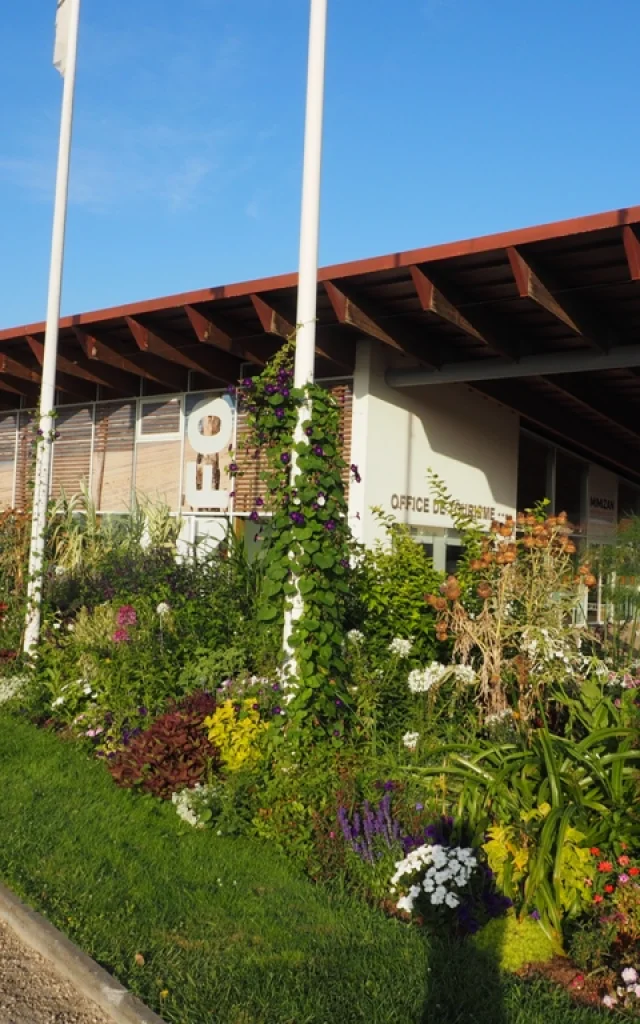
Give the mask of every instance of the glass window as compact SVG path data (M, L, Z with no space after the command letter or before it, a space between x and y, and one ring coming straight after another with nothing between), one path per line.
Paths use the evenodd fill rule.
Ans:
M545 497L550 498L549 489L549 469L551 454L551 449L546 443L522 432L519 441L517 510L532 508Z
M640 492L624 481L620 480L619 483L618 497L619 517L623 520L631 516L637 515L640 510Z
M555 491L555 513L566 512L571 523L578 529L583 524L585 481L586 467L584 463L572 457L561 451L557 451L556 456Z

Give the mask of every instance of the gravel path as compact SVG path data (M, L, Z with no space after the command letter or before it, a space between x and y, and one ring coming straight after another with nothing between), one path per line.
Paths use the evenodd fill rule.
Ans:
M38 954L21 944L12 931L0 922L0 1024L112 1024L111 1020L75 990L72 985L58 976L49 963Z

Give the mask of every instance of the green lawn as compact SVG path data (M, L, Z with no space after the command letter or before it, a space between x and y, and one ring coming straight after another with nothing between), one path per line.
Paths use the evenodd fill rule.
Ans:
M172 807L116 789L103 767L76 748L9 716L0 714L0 877L171 1023L184 1024L468 1024L595 1024L602 1015L573 1008L562 993L501 980L491 965L466 945L460 949L436 942L427 943L417 930L388 919L349 896L330 892L307 881L274 851L249 841L223 839L182 826ZM136 965L136 953L144 955L144 965Z

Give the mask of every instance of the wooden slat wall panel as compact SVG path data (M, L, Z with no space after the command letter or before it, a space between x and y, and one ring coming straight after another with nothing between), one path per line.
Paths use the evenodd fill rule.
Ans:
M56 499L63 495L69 498L84 488L88 488L91 465L91 450L93 430L93 404L60 409L54 426L60 437L54 442L52 469L51 496Z
M141 404L140 425L140 437L151 437L155 435L167 435L179 433L180 423L181 403L179 398L172 398L149 402L145 402Z
M16 490L15 503L17 509L24 510L31 504L33 478L35 462L35 453L33 445L32 420L35 415L35 410L23 410L18 414L18 445L16 465Z
M254 450L246 451L247 423L246 414L241 412L238 422L237 462L241 470L236 479L234 511L239 512L250 512L254 509L256 497L265 497L266 487L259 477L266 467L266 454L260 451L257 456ZM340 432L342 451L347 465L343 477L348 494L350 475L352 428L352 387L351 380L337 383L330 382L325 385L327 389L338 401L340 409Z
M259 496L264 497L266 493L266 487L260 477L267 467L266 453L262 450L257 453L253 450L246 447L248 434L247 415L246 411L241 411L238 417L237 430L236 460L239 470L231 489L235 491L234 504L234 512L251 512L255 507L255 499Z
M97 508L105 512L125 512L131 507L132 497L136 417L136 401L97 403L92 476L92 496Z
M135 489L137 497L166 505L173 511L178 511L180 483L180 461L181 447L180 440L174 441L138 442L136 453Z
M0 415L0 510L10 508L13 503L14 470L16 450L16 435L18 427L18 415L16 411Z

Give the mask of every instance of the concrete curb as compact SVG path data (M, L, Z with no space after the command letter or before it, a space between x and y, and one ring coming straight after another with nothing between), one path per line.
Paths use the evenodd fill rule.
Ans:
M161 1018L147 1007L106 971L76 946L41 915L23 904L10 890L0 883L0 918L18 937L25 944L51 962L58 974L70 982L84 996L95 1004L117 1024L167 1024Z

